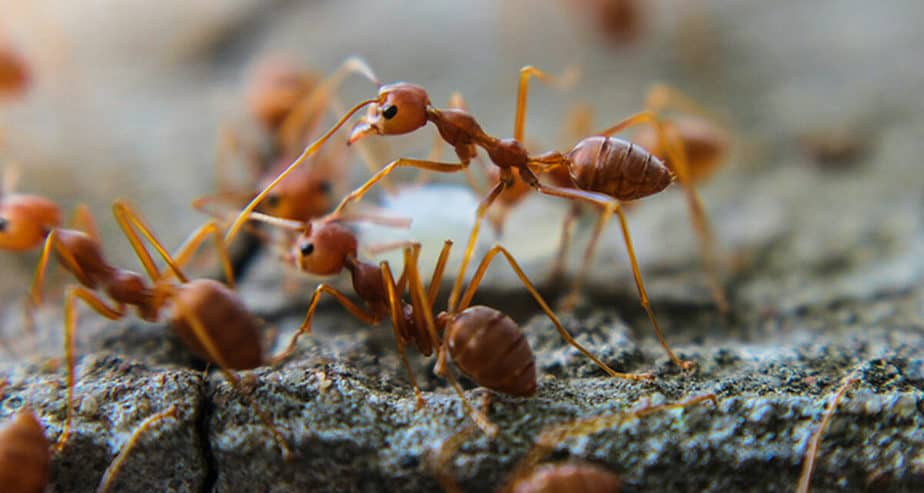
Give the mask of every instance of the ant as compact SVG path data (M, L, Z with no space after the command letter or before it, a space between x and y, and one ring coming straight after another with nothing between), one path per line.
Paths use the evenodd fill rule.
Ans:
M449 310L453 311L458 301L468 264L473 255L481 224L489 208L503 192L523 182L540 193L590 203L603 209L600 222L604 224L613 213L617 214L641 301L661 345L674 364L684 369L692 369L696 364L678 358L667 344L650 305L635 256L621 201L635 200L662 191L677 177L683 185L689 181L682 149L668 135L659 118L651 112L642 112L632 116L594 136L586 138L565 153L554 151L538 155L530 155L522 142L529 77L547 78L544 72L529 66L521 69L513 139L499 139L484 132L473 116L462 109L438 109L431 105L424 87L405 82L379 86L378 97L359 102L345 113L333 127L307 147L297 159L246 206L226 232L225 241L230 242L256 206L262 202L278 183L295 170L357 112L368 105L367 113L351 132L350 142L355 142L367 135L396 135L410 133L432 121L443 140L453 147L460 162L451 163L402 158L392 161L361 186L345 197L332 214L337 214L350 203L358 200L376 183L399 167L412 167L444 173L458 172L466 169L480 146L499 169L499 179L478 206L476 217L449 300ZM661 160L642 148L610 136L628 127L643 123L655 125L677 169L675 176ZM566 187L542 184L535 173L548 173L560 168L568 171L573 185ZM695 191L685 185L690 196L695 197ZM696 213L700 217L703 209L697 206Z
M805 456L802 469L797 487L797 493L809 493L811 478L813 473L821 439L825 432L840 402L844 397L849 389L856 384L858 380L855 369L845 378L829 404L816 430L812 433L805 451Z
M647 90L645 111L661 116L668 110L678 111L678 116L660 118L667 138L673 140L686 161L685 169L687 174L687 202L700 244L712 297L721 313L729 312L728 302L719 280L715 241L709 225L693 187L707 180L727 159L731 140L728 132L688 97L667 85L658 83ZM662 161L675 176L681 172L670 157L667 140L660 137L655 126L645 126L631 137L630 142L640 146ZM555 280L563 271L574 222L581 213L581 204L574 203L566 216L562 227L560 247L550 277ZM604 223L598 223L584 254L580 271L576 277L571 292L565 299L564 306L572 306L578 296L589 270ZM572 135L581 136L590 133L592 112L587 104L576 107L568 119ZM557 184L567 187L572 178L564 168L558 168L549 173L549 177ZM504 211L515 203L502 203L501 215L495 227L499 229L502 225Z
M11 493L40 493L44 491L49 479L51 456L49 444L44 434L44 428L31 410L27 408L19 411L16 415L0 428L0 482L3 486L3 491ZM1 398L7 382L0 380L0 396Z
M51 446L44 434L44 427L32 411L27 407L17 412L15 416L0 428L0 482L4 493L42 493L50 480ZM106 493L110 488L129 453L143 433L157 422L169 417L177 417L177 406L172 406L166 410L155 414L145 419L133 432L117 456L110 464L104 473L96 493ZM6 381L0 381L0 398L6 387Z
M244 389L238 376L232 371L256 368L263 363L260 323L247 309L237 294L221 283L210 279L188 279L180 269L204 241L210 237L215 239L229 285L233 288L233 275L229 258L216 223L209 222L197 229L174 255L169 254L134 210L124 202L116 201L112 207L114 217L143 265L151 284L147 283L141 274L112 266L105 260L99 239L81 231L59 228L52 229L47 235L36 271L31 293L33 302L37 307L41 302L41 288L51 252L55 252L63 265L80 283L67 289L65 301L65 351L68 370L67 415L65 427L55 447L60 450L67 441L72 417L75 358L74 337L76 328L77 302L81 301L101 315L111 320L122 319L128 315L127 307L136 307L139 318L151 322L156 322L169 305L174 309L169 323L192 352L218 366L233 386L247 398L262 422L272 433L287 458L292 454L287 443L268 417ZM161 274L141 237L148 241L167 264L168 270ZM103 292L114 304L108 304L97 292ZM176 276L180 283L172 282L171 276Z
M31 78L28 65L24 58L18 53L14 49L9 43L0 38L0 99L15 97L19 96L24 93L28 86Z
M635 0L566 0L567 7L578 12L590 22L594 23L597 31L606 36L608 40L616 44L624 44L636 40L645 29L645 9L642 2Z
M624 413L597 416L549 426L540 432L533 446L515 467L510 477L497 491L502 492L531 493L566 493L576 491L589 491L603 493L618 493L622 482L616 474L598 465L574 461L540 464L543 459L566 440L593 434L605 429L618 427L631 420L638 419L665 410L686 408L708 400L718 405L715 394L704 394L685 401L644 407ZM445 491L452 493L461 493L460 488L449 472L450 463L454 455L473 429L468 427L446 439L432 459L435 466L437 479Z
M447 353L461 371L478 384L495 391L516 396L532 396L537 388L535 366L532 350L518 325L501 311L485 306L470 306L472 299L492 260L498 253L503 256L563 338L611 376L635 380L651 380L651 374L629 374L616 372L573 339L538 292L510 253L497 244L483 258L461 300L454 310L433 315L433 309L452 244L448 239L444 244L427 289L423 286L418 265L420 243L408 243L404 248L404 266L397 282L387 260L377 266L357 259L357 241L355 235L333 217L306 225L278 220L253 213L255 218L303 231L287 257L301 270L317 275L333 275L345 270L351 274L353 289L366 306L356 304L336 288L323 283L314 290L305 318L280 358L288 357L294 350L299 336L310 333L312 317L323 293L331 296L359 320L374 325L390 316L400 357L415 391L418 407L422 407L425 403L405 353L405 346L414 345L423 356L438 355L434 373L448 380L475 421L489 435L496 435L496 427L469 405L456 379L447 367ZM406 288L410 294L410 303L402 299Z

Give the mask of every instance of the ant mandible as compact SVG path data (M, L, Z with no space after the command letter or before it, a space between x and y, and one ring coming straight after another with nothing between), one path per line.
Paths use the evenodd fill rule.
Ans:
M549 426L539 433L534 445L517 465L508 479L497 490L502 493L567 493L575 491L584 491L598 493L618 493L622 482L616 474L598 465L573 461L540 464L542 460L565 440L590 435L606 429L618 427L631 420L638 419L661 411L686 408L708 400L717 406L717 397L713 394L705 394L679 402L644 407L630 412L597 416ZM444 490L450 493L461 493L461 489L449 471L453 456L471 432L471 426L445 439L433 458L437 478Z
M112 207L115 218L142 264L152 284L148 284L141 274L112 266L105 260L99 239L81 231L58 228L52 230L47 236L36 271L31 294L35 306L41 304L41 289L50 255L53 249L63 265L76 279L80 285L68 288L65 299L65 352L68 369L67 413L65 427L55 447L60 450L67 442L71 423L75 377L75 358L74 339L76 327L77 301L81 301L101 315L111 320L122 319L128 315L127 307L136 307L139 318L155 323L170 304L174 310L169 323L182 341L196 354L217 365L232 385L247 398L262 422L272 433L287 459L291 454L288 444L265 413L243 388L240 379L232 370L253 369L263 364L260 323L249 311L235 292L217 281L206 279L189 280L180 269L204 241L211 237L215 239L228 283L233 287L233 275L229 258L216 223L210 222L197 229L179 249L176 255L168 253L136 212L124 202L116 201ZM148 241L168 266L168 271L161 274L141 237ZM109 304L95 292L102 291L114 304ZM179 285L170 279L176 275Z
M485 255L456 309L434 315L433 309L452 244L446 241L434 268L428 288L424 288L418 267L419 243L408 243L404 249L404 266L397 282L387 261L383 261L378 266L358 260L356 236L333 218L304 225L252 213L256 219L304 231L287 257L301 270L317 275L332 275L345 270L350 272L354 291L367 306L359 306L334 287L322 283L315 289L303 322L280 357L285 358L293 352L299 336L310 333L312 317L323 293L330 295L359 320L374 325L390 316L400 357L414 389L419 407L425 404L405 353L405 346L414 345L425 357L437 352L435 372L448 380L475 421L486 433L495 434L496 428L470 406L457 381L446 365L448 354L460 370L481 386L509 395L532 396L537 388L534 355L519 326L501 311L485 306L470 306L471 301L493 258L501 253L563 338L611 376L635 380L650 380L651 374L629 374L616 372L573 339L538 292L510 253L501 246L495 246ZM405 289L410 290L410 303L402 299Z
M472 115L461 109L438 109L432 106L424 87L405 82L379 86L379 97L360 102L347 111L332 128L306 148L296 160L249 203L229 228L225 236L226 243L232 239L254 209L276 185L314 153L354 114L369 105L368 112L352 131L351 143L369 134L392 135L410 133L432 121L443 139L454 148L460 163L450 163L401 158L391 162L364 184L345 197L332 214L337 214L351 202L358 200L377 182L399 167L413 167L445 173L463 171L477 154L476 147L481 147L500 170L498 182L478 205L475 222L449 300L449 310L453 311L461 292L467 266L473 255L481 223L489 208L502 192L522 181L540 193L590 203L602 208L601 223L605 223L613 213L617 214L641 301L660 343L674 364L684 369L692 369L696 364L678 358L669 347L652 310L639 269L627 224L620 201L636 199L662 191L675 177L661 161L643 149L610 136L632 125L650 123L658 128L669 154L679 170L677 175L684 184L687 176L681 149L664 137L663 126L654 114L646 111L633 116L595 136L584 139L566 153L555 151L532 157L521 142L525 112L528 81L531 76L546 76L535 67L524 67L521 71L513 139L499 139L485 133ZM549 172L558 168L566 168L578 188L547 185L540 182L535 172Z

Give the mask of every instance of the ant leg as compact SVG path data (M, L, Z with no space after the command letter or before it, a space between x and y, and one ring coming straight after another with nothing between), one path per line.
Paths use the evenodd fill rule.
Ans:
M391 321L397 347L401 361L405 368L415 393L417 409L423 408L426 404L416 380L415 376L405 353L405 344L401 329L401 318L404 312L400 302L398 293L403 292L403 288L399 291L396 286L390 267L387 261L383 261L380 265L380 270L388 299L388 303ZM408 271L406 264L401 276L403 281Z
M548 278L548 284L555 284L560 277L564 275L566 261L572 235L574 222L582 212L578 203L573 203L569 209L568 213L563 222L559 247L555 262Z
M448 311L455 314L455 307L461 292L467 266L474 252L481 224L486 214L488 209L500 194L507 187L503 178L498 182L484 198L477 208L475 221L464 253L463 258L448 301Z
M646 407L628 412L590 417L550 426L541 432L532 448L520 462L515 469L519 474L532 469L538 463L550 452L564 441L571 438L586 436L610 428L614 428L633 419L640 419L646 416L662 411L689 407L707 401L712 401L715 406L719 405L716 396L710 393L690 398L684 401Z
M220 228L215 221L209 221L191 234L172 256L177 267L184 267L202 243L211 236L214 241L224 272L227 283L233 290L235 286L235 280L230 255L223 241ZM171 273L169 272L164 275L164 279Z
M181 282L185 283L189 280L182 272L179 267L172 259L168 252L145 224L138 213L126 203L117 199L112 206L113 214L116 220L148 274L153 282L162 277L151 255L145 247L135 228L139 229L141 235L150 242L153 247L165 261L169 267Z
M295 333L284 351L270 359L270 364L275 365L291 356L296 347L298 338L302 335L310 334L311 330L311 320L320 300L321 294L326 293L334 298L356 318L365 323L372 325L378 322L379 318L375 314L370 311L360 307L335 288L322 283L315 290L310 301L306 315L302 323Z
M450 470L452 458L461 446L469 437L474 432L474 427L469 425L445 439L436 453L431 454L432 467L437 480L444 491L450 493L462 493L461 489L453 477Z
M85 233L93 239L99 242L101 237L99 231L98 226L87 205L83 203L76 205L71 222L74 228Z
M516 112L513 137L517 141L524 142L524 137L525 117L527 106L528 86L530 77L535 77L550 85L565 88L572 86L576 81L579 76L579 70L574 67L568 68L561 76L557 77L551 76L533 66L525 66L520 69L519 77Z
M452 458L458 451L461 446L474 431L474 427L470 425L465 427L461 430L451 435L442 442L438 450L429 454L429 467L434 470L434 474L445 492L452 493L462 493L462 491L450 472ZM482 406L485 410L489 409L492 394L489 392L484 394L484 400Z
M500 245L496 245L487 252L473 276L472 280L463 297L460 306L460 311L468 307L492 260L498 253L502 254L523 284L542 310L549 318L563 339L591 360L606 373L613 377L634 380L650 380L654 378L651 374L630 374L613 371L607 364L600 360L575 340L563 326L558 318L539 293L509 251Z
M432 312L426 304L426 297L417 267L419 244L415 249L405 249L405 265L408 270L408 275L411 291L412 302L415 312L422 312L429 333L434 346L441 346L437 334ZM472 406L466 397L463 390L452 371L445 364L445 358L446 350L444 341L437 354L437 363L434 370L436 374L447 379L460 399L463 406L471 416L473 420L486 435L493 438L497 435L498 429L496 425L492 424L485 414Z
M666 150L669 161L673 163L673 168L685 193L695 231L699 240L712 296L721 312L725 313L729 312L729 305L720 279L717 245L711 225L708 219L699 196L690 179L690 172L684 146L679 144L679 139L671 129L663 124L653 111L643 111L627 118L599 134L607 137L635 125L650 123L655 129L661 143L661 147Z
M847 376L829 404L818 427L812 434L805 452L805 457L797 489L797 493L808 493L821 439L827 428L835 412L837 407L847 392L857 381L856 369Z
M176 299L174 301L175 309L183 320L187 322L201 345L206 351L209 361L217 365L219 369L225 376L231 384L249 403L262 423L267 427L282 450L284 459L288 461L293 458L293 453L288 443L281 433L276 428L270 418L252 396L250 392L246 390L236 372L230 370L220 352L202 322L193 311Z
M379 171L364 184L351 192L343 199L329 216L334 217L338 216L345 207L352 202L360 200L368 191L373 186L399 167L413 167L445 173L451 173L461 171L468 165L465 163L450 163L401 158L393 161Z
M582 260L580 269L574 280L570 291L565 297L562 302L562 307L567 310L572 309L576 305L581 293L583 285L586 279L595 254L596 247L605 225L608 221L610 214L600 213L589 242L587 246Z
M178 408L174 405L166 410L150 416L140 423L114 459L104 473L96 492L97 493L104 493L108 492L128 455L131 450L137 443L142 434L152 426L158 422L170 417L177 418Z
M42 296L41 292L51 252L53 248L75 277L79 279L85 279L89 278L71 252L63 248L58 248L58 231L53 229L48 235L45 240L35 272L32 287L30 293L31 304L36 307L40 306L42 302Z
M610 197L597 193L538 184L537 190L545 194L589 202L604 209L599 220L600 229L608 220L610 215L614 212L618 215L623 236L641 303L647 314L659 341L672 361L678 366L684 369L692 369L696 364L691 361L680 360L671 350L664 337L649 302L633 247L627 223L619 202Z
M306 161L308 157L316 153L319 148L357 112L364 107L377 102L377 99L367 99L355 105L349 110L323 135L304 149L297 159L293 162L248 203L231 225L225 235L225 243L229 244L234 238L244 223L255 209L277 185Z
M439 291L440 286L453 242L450 240L446 240L439 256L430 281L427 296L427 303L430 311L432 312L435 301Z
M381 160L377 157L383 152L381 147L387 145L380 142L378 146L374 148L370 143L365 140L361 139L354 142L350 142L343 148L355 147L357 153L370 173L374 174L379 171ZM334 96L331 102L331 111L336 115L342 114L345 109L338 98ZM387 194L392 195L396 194L396 187L388 180L382 180L382 186Z
M55 450L61 451L68 440L71 426L73 406L73 390L75 386L75 335L77 320L76 301L80 300L87 304L90 308L106 318L112 320L122 319L126 313L125 306L121 304L111 308L93 292L81 286L75 286L68 289L65 300L64 316L65 332L65 358L68 369L67 378L66 417L64 428L55 445Z

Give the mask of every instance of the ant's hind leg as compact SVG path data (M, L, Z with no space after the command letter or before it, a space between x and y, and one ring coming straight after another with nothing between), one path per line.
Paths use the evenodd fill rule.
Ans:
M729 305L720 278L717 245L713 231L697 191L691 182L690 171L685 148L673 129L664 125L653 111L643 111L627 118L600 133L600 135L607 137L622 131L632 126L643 124L649 124L653 126L659 138L661 147L665 149L669 160L685 193L695 231L699 241L712 296L721 312L725 313L729 312Z
M224 243L221 233L221 229L215 221L210 221L205 224L194 231L183 243L173 255L174 261L178 267L182 268L189 262L193 255L203 242L211 237L215 244L222 266L227 284L233 289L235 286L235 279L230 255Z
M297 340L302 335L310 334L311 330L311 321L321 298L321 294L326 293L334 298L355 317L363 322L371 325L378 322L378 318L371 312L358 306L347 297L336 289L326 284L321 283L315 290L313 294L305 317L302 323L290 340L285 350L270 359L270 365L275 365L291 356L297 346Z
M599 367L611 376L631 380L649 380L653 378L650 374L629 374L614 371L606 364L577 342L563 326L558 318L539 293L509 251L497 244L489 250L476 270L471 282L462 299L460 306L460 311L468 307L493 258L500 252L540 307L552 322L556 329L564 340L590 359Z
M126 312L124 304L110 307L93 292L81 286L75 286L68 289L65 300L64 313L65 335L65 357L68 370L67 377L66 417L64 428L54 447L59 451L63 449L69 439L73 410L73 393L76 381L75 370L76 365L75 358L75 336L77 320L76 304L77 300L81 300L99 314L110 320L118 320L124 317Z

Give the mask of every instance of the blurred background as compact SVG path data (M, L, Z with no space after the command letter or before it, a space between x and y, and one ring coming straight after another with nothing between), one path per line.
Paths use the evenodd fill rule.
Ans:
M193 199L216 190L215 159L219 128L254 129L245 104L245 84L261 60L281 56L302 69L327 73L352 54L366 59L383 81L408 80L425 86L438 106L459 90L486 131L503 138L512 134L518 68L530 63L554 74L576 65L583 73L576 87L564 92L533 83L526 132L537 147L566 149L573 143L562 130L566 115L575 102L589 103L595 111L594 128L601 128L641 109L647 89L655 82L669 83L714 112L735 136L730 160L701 191L723 246L731 254L767 244L798 225L814 224L798 234L809 246L800 250L798 241L789 254L820 262L833 248L848 251L870 230L857 226L847 238L825 237L821 224L852 224L855 211L866 210L863 190L887 188L890 196L920 201L919 157L924 64L917 62L924 35L920 20L924 5L916 1L800 0L671 0L624 2L597 0L418 1L292 0L33 1L1 0L0 38L28 62L32 81L26 94L0 104L1 162L18 164L23 171L17 190L49 196L71 211L76 203L88 203L104 233L106 254L122 266L139 267L108 211L113 199L125 198L134 203L167 245L175 245L206 218L189 207ZM670 297L670 286L658 287L658 272L700 262L681 195L673 190L646 200L630 218L639 255L662 299ZM521 253L537 278L545 276L567 205L535 197L512 215L503 242ZM8 307L16 307L30 280L38 254L3 252L0 297ZM431 146L431 130L375 144L382 165L397 156L425 156ZM611 229L598 256L597 286L626 275L620 237ZM339 96L347 105L374 95L375 87L358 77L347 80ZM354 156L348 157L355 181L369 174ZM776 293L759 294L771 307L783 301ZM591 220L585 218L577 237L584 240ZM18 310L6 309L6 320L19 321ZM612 13L610 3L637 10ZM435 179L464 184L462 175ZM775 272L784 290L787 272ZM455 240L463 244L467 229L462 227ZM471 209L444 213L470 217ZM840 188L824 188L829 181L840 182ZM579 258L583 240L571 250ZM412 181L416 172L396 174Z

